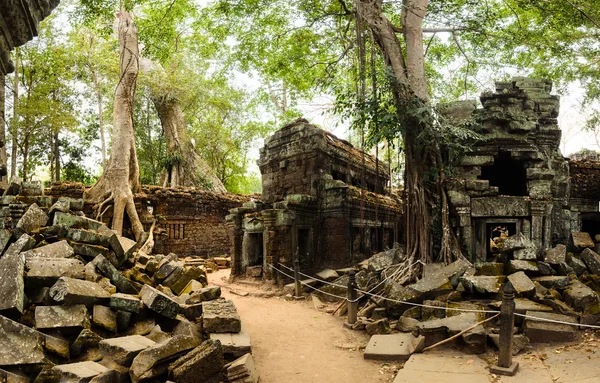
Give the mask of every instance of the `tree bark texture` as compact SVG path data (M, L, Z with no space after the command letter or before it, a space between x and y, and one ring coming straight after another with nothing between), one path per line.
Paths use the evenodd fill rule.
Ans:
M11 125L11 134L12 138L11 143L11 156L10 177L12 178L17 177L17 164L18 126L19 116L18 112L19 100L19 65L18 48L15 48L15 69L14 73L13 94L13 121Z
M130 15L122 9L118 16L118 34L120 58L120 77L115 91L114 110L114 128L113 147L109 162L105 168L101 177L93 187L85 193L84 198L89 202L94 203L99 214L107 203L113 201L113 213L112 228L118 235L122 235L125 211L131 223L135 239L138 240L143 232L143 228L135 207L133 193L139 192L141 188L139 177L139 166L136 152L133 122L133 108L139 64L138 31Z
M397 82L393 92L400 113L405 113L416 106L428 104L429 99L425 72L422 23L426 13L428 0L404 0L401 18L404 44L404 51L396 33L396 29L383 13L381 0L358 0L356 12L358 18L367 24L371 30L376 44L380 47L386 63L390 68ZM432 236L430 211L435 200L442 203L442 215L448 212L445 195L440 195L440 184L425 182L423 177L427 170L439 164L440 153L430 148L426 149L419 142L419 136L431 121L419 120L410 116L402 132L405 151L405 231L408 256L430 263L434 258L432 252ZM443 218L444 223L449 222Z
M0 189L6 189L8 182L6 174L7 170L7 162L6 139L6 129L5 106L5 75L0 75L0 176Z
M159 116L165 137L168 162L161 179L163 185L172 187L179 186L190 186L199 187L217 193L227 193L226 188L210 166L199 154L193 144L186 127L183 113L177 99L166 95L159 95L153 94L152 99Z

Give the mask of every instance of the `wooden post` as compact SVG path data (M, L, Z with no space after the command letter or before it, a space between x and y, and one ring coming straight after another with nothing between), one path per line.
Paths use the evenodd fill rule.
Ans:
M354 270L350 270L349 275L348 287L347 291L348 309L348 324L352 324L356 323L357 319L357 303L356 278Z
M500 324L498 365L490 368L491 372L499 375L514 376L518 369L519 363L512 361L512 343L514 323L515 301L514 303L515 292L511 282L507 282L504 287L503 292L503 300L500 311Z

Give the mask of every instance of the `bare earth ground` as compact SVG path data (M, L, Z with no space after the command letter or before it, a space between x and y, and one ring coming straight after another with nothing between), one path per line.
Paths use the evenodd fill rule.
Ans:
M370 338L363 332L352 331L343 327L341 318L316 309L311 301L287 301L280 297L267 297L271 294L259 285L246 283L227 283L230 269L208 274L210 284L222 286L222 296L234 302L241 317L243 329L249 334L252 343L253 355L262 383L338 383L392 382L398 366L364 360L362 350ZM249 292L248 296L235 295L232 291Z
M252 343L253 355L262 383L375 383L392 382L398 370L402 369L395 383L423 383L436 382L459 383L600 383L600 330L582 332L579 340L570 344L537 344L512 359L520 363L519 371L515 377L501 377L490 373L487 367L497 362L497 354L491 347L486 354L478 355L467 355L445 346L423 354L414 355L403 370L403 365L363 360L363 350L370 337L365 333L348 330L342 326L343 318L326 313L324 309L335 307L331 305L319 311L311 301L288 301L278 296L270 286L255 282L241 281L231 284L227 282L230 272L227 268L208 275L210 284L222 286L222 296L234 301L242 320L242 326L249 335ZM246 294L241 296L234 292Z

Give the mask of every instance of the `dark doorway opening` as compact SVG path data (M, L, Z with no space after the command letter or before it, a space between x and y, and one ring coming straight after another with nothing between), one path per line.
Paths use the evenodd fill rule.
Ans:
M494 163L489 166L483 166L480 179L489 181L490 185L498 187L500 195L517 196L528 196L527 185L526 170L520 161L511 158L510 153L501 151L496 157Z
M493 257L499 255L502 251L502 245L505 239L508 237L516 234L516 223L515 222L511 223L486 223L486 238L488 242L487 247L486 245L487 251L486 253L488 258Z
M312 263L310 258L311 250L310 229L298 229L298 240L299 260L301 265L309 265Z
M586 213L581 215L581 231L589 233L593 240L596 235L600 234L600 213Z
M262 266L264 258L263 245L263 233L250 233L248 237L249 242L247 247L248 261L248 266Z

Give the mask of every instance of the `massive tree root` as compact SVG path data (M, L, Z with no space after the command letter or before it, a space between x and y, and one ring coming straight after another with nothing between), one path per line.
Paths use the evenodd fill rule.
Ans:
M138 37L137 29L130 15L122 9L118 16L118 32L120 59L120 77L115 91L114 112L114 127L115 131L111 156L109 162L100 178L94 186L83 195L86 202L95 204L98 211L101 212L104 205L113 200L113 218L111 227L118 235L122 235L125 211L131 223L134 235L137 241L143 232L143 226L136 211L133 194L140 191L139 168L136 151L133 121L133 105L139 64Z

